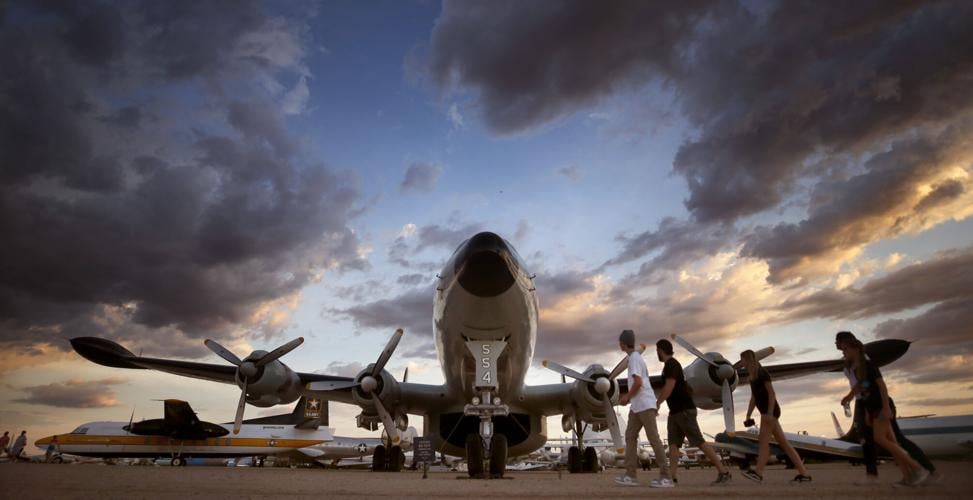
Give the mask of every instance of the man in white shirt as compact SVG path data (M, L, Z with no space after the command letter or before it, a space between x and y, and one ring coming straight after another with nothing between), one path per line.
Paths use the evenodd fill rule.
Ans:
M657 401L649 380L648 370L640 353L635 350L635 336L633 330L624 330L619 337L619 348L628 355L628 391L620 397L620 405L631 404L625 436L626 442L626 475L616 478L616 483L627 486L637 486L636 476L638 467L638 439L640 431L644 428L655 455L656 461L660 469L660 479L651 481L650 487L669 488L675 486L670 477L668 459L657 429Z

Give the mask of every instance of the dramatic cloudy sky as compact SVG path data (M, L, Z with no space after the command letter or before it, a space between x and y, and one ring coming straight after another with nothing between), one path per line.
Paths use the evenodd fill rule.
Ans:
M28 2L0 2L0 362L0 430L28 430L31 436L67 431L83 421L159 416L158 398L185 397L210 421L230 421L238 389L160 374L114 370L86 363L71 351L66 339L87 334L110 338L147 355L219 362L201 342L213 337L241 354L304 336L308 341L285 359L296 370L350 374L374 359L396 326L408 332L389 368L429 384L442 381L431 338L433 276L459 242L485 228L510 239L534 271L542 308L536 362L529 383L555 382L538 364L548 357L576 367L616 361L616 334L630 327L647 343L676 331L706 350L733 355L746 348L777 347L773 362L834 358L833 333L847 328L865 339L900 338L916 341L906 357L885 372L903 414L973 412L973 112L973 4L964 1L738 2L685 1L666 6L640 1L430 2ZM830 418L845 387L839 376L823 375L779 384L786 428L830 434ZM351 406L332 408L332 423L341 434L356 434ZM720 417L711 411L701 421L708 432L718 432Z

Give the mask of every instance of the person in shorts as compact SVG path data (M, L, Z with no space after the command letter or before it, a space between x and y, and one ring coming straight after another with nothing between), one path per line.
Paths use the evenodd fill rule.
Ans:
M659 401L665 400L669 408L667 427L670 463L670 471L673 482L677 482L677 467L683 442L688 440L690 446L698 447L718 470L718 478L711 484L724 485L731 481L731 475L714 450L703 438L697 422L697 410L684 375L682 366L673 356L673 347L671 342L662 338L656 344L658 360L664 364L662 375L664 384L657 397Z

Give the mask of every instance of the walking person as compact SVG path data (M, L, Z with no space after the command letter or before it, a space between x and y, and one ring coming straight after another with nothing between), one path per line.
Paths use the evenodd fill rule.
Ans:
M18 461L22 459L21 455L23 452L27 442L26 430L23 430L21 434L17 437L12 447L9 455L13 461Z
M639 434L643 428L654 451L660 470L660 477L650 482L652 488L670 488L674 486L669 473L669 468L664 447L658 432L656 420L658 415L657 400L650 384L647 367L641 354L635 350L635 336L633 330L624 330L619 337L619 348L628 355L628 391L620 397L620 405L631 404L625 434L626 445L625 452L626 474L615 479L616 483L627 486L637 486L636 477L638 465L638 442Z
M664 384L658 395L658 400L667 402L669 409L667 425L670 465L670 471L673 483L677 483L677 472L680 455L680 449L686 439L691 446L698 447L718 470L717 479L711 484L724 485L731 481L731 475L722 463L720 458L709 444L703 438L697 422L697 408L694 403L681 365L673 356L673 346L667 339L661 339L656 344L658 360L665 364L662 373Z
M5 431L2 437L0 437L0 457L3 454L9 454L9 446L11 439L9 435L9 431Z
M919 485L929 477L929 472L921 466L898 444L892 427L893 415L888 392L880 371L876 365L866 358L863 344L858 339L843 341L839 348L850 363L849 369L853 372L856 382L849 394L842 400L845 402L855 395L861 395L861 404L864 408L866 426L871 427L874 443L892 454L903 475L903 479L898 484L912 486ZM877 467L873 476L877 479Z
M798 471L798 475L793 478L791 482L796 483L811 482L812 480L801 458L788 441L779 422L781 411L772 383L772 378L769 372L761 366L753 350L747 350L741 353L740 358L749 375L751 395L746 419L749 420L755 408L760 411L759 446L756 467L742 472L745 477L757 482L762 482L765 468L769 455L769 441L772 434L776 442L785 452Z

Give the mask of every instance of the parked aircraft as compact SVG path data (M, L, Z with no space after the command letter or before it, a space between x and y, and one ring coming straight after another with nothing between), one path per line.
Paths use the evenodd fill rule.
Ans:
M72 347L83 357L102 365L131 369L149 369L236 385L242 389L236 421L241 422L245 403L264 407L293 402L302 396L357 405L363 410L357 417L357 426L375 431L381 422L390 436L386 444L374 447L373 470L384 470L402 454L399 433L408 427L408 414L424 417L424 436L430 438L436 451L467 458L471 477L502 476L508 456L522 456L543 446L547 439L546 416L561 415L564 432L582 429L584 424L611 430L616 449L624 447L612 407L627 388L626 380L615 379L624 369L624 360L611 371L595 363L580 373L552 363L547 365L574 379L571 383L528 386L523 383L534 353L538 324L538 302L533 278L511 244L492 232L482 232L461 243L440 273L432 304L432 321L436 345L445 381L442 385L401 382L384 369L404 332L398 329L376 361L353 378L294 372L278 359L303 341L299 338L271 352L257 351L242 359L211 340L205 344L233 366L142 357L109 340L88 337L72 338ZM717 353L702 353L692 348L697 359L684 369L698 406L703 409L730 408L734 388L747 382L748 374ZM776 381L818 372L840 372L842 360L833 360L765 366ZM865 351L878 365L885 365L904 355L910 343L900 340L884 340L868 344ZM572 451L573 461L597 454L594 449ZM615 346L614 334L598 344ZM655 387L663 382L657 375L649 380Z
M898 423L904 435L914 442L930 458L960 458L973 456L973 415L938 417L927 415L926 416L898 418ZM861 462L863 455L860 440L853 430L845 433L833 412L832 417L837 437L831 438L809 435L805 432L799 433L785 433L789 442L802 457L824 461L844 461ZM745 463L752 462L757 455L759 430L751 427L748 431L736 433L734 437L724 433L717 434L715 447L728 452L739 461ZM784 458L785 454L777 445L775 440L771 438L771 455ZM880 454L888 455L881 449Z
M223 458L247 456L265 457L320 444L333 440L330 428L303 428L299 425L274 423L282 417L292 417L293 414L256 419L241 426L238 433L230 436L230 425L201 422L187 402L173 399L164 400L164 418L133 422L92 422L81 425L70 433L45 437L35 442L36 446L43 449L56 437L61 454L105 458L171 458L172 466L184 466L188 458Z

